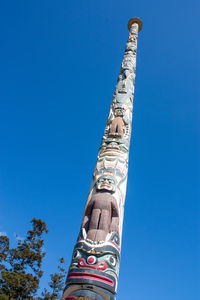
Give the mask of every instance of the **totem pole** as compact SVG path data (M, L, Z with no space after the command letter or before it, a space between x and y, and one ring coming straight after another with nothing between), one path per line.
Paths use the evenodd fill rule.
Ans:
M137 18L133 18L128 22L129 35L115 91L113 97L101 145L99 151L91 185L86 203L79 235L73 252L72 259L67 278L66 285L63 295L63 300L89 299L104 300L114 300L116 295L119 272L122 231L128 168L129 148L131 133L132 115L136 65L137 38L142 26L141 20Z

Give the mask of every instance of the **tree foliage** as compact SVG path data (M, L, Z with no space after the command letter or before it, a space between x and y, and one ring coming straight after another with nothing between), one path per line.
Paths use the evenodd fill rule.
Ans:
M44 248L44 240L43 238L44 234L48 232L47 227L45 222L40 219L33 218L31 222L32 224L32 229L27 232L26 238L22 241L18 239L17 246L16 248L10 248L9 242L9 238L6 236L0 236L0 268L1 272L0 283L0 299L32 299L36 293L39 286L39 282L43 272L41 269L42 260L45 255Z
M8 236L0 236L0 269L1 273L0 280L0 300L11 300L18 299L22 300L26 299L33 300L31 299L44 300L53 300L60 299L64 287L66 272L64 258L59 259L58 269L56 273L50 275L49 290L45 288L42 294L42 298L37 296L36 296L39 286L40 279L43 274L41 267L43 259L46 253L44 251L44 236L48 231L46 224L43 220L34 218L31 222L32 224L32 229L28 231L25 240L18 239L17 246L14 248L10 248L10 242Z
M44 289L43 294L42 292L43 299L47 300L51 300L60 299L62 291L63 291L65 282L64 280L66 275L65 262L63 257L59 259L58 272L55 273L50 275L51 281L49 282L49 286L51 290L51 292L47 291L47 289Z

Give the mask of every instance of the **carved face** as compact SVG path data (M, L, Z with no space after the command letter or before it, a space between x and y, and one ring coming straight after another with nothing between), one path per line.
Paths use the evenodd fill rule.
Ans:
M98 252L94 254L88 253L84 249L80 249L80 247L75 247L69 272L67 280L68 283L72 283L75 280L77 280L83 284L89 281L95 284L103 287L107 287L108 290L112 291L116 291L116 284L118 279L119 267L120 259L118 255L111 251L103 252Z
M111 192L115 192L116 188L116 183L114 177L113 177L109 175L103 175L97 180L96 185L96 189L97 191L102 190L106 190Z
M137 36L135 35L130 35L128 39L128 42L135 42L135 44L137 40Z
M126 153L128 152L128 146L123 140L119 140L107 139L107 140L103 142L101 146L102 150L103 151L107 151L120 150Z
M106 148L115 149L119 149L119 142L114 140L108 140L102 143L102 149L105 150Z
M113 253L106 253L102 255L92 255L88 254L80 249L75 249L73 253L72 262L71 266L75 266L81 268L86 268L94 270L104 271L107 273L109 272L117 274L117 270L119 269L119 262L116 255Z
M114 110L116 111L114 112L116 117L119 116L123 116L124 110L122 108L118 108Z

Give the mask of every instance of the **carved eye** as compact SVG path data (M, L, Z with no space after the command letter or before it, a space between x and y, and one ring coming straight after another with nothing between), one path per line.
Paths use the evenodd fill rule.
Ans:
M115 243L116 243L118 246L120 241L118 236L116 235L114 238Z
M114 256L110 256L109 258L109 262L114 268L116 265L116 258Z
M80 257L80 254L78 250L75 250L73 254L73 259L76 259Z

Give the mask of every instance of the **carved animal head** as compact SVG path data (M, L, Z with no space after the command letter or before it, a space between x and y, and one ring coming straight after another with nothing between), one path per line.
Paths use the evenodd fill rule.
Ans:
M115 292L117 287L117 283L119 271L120 257L119 252L113 244L108 242L101 246L94 246L90 247L90 244L82 240L81 242L77 243L74 249L72 260L67 279L67 284L72 284L77 282L83 284L81 285L88 284L88 279L90 283L107 289L111 292Z

